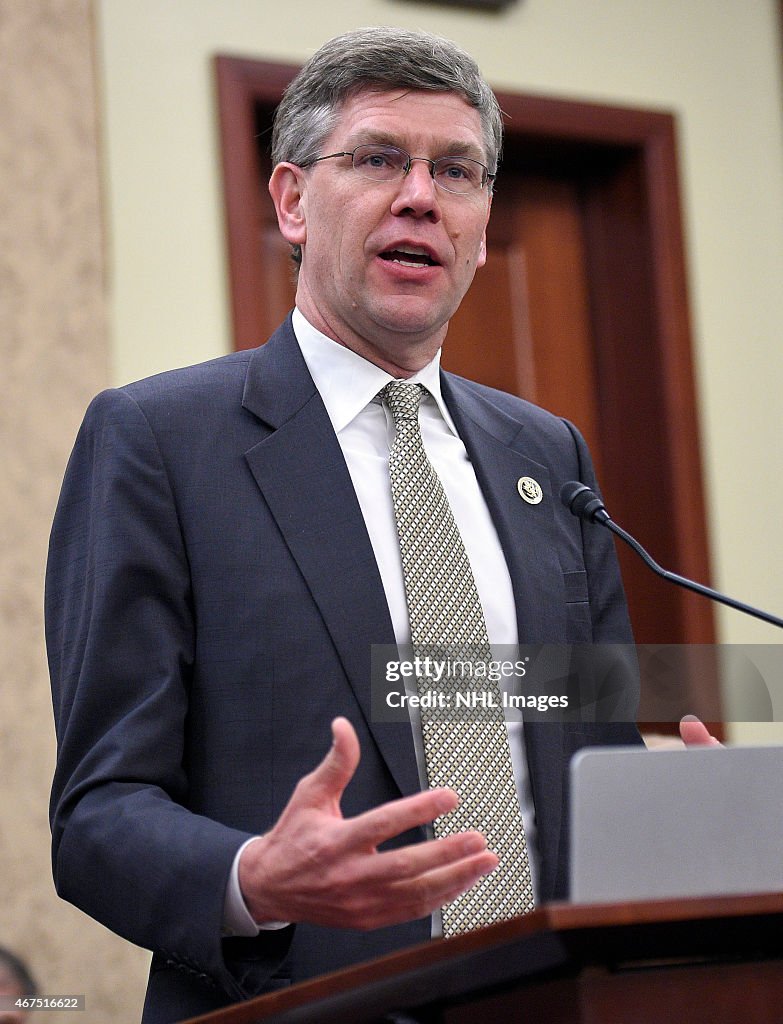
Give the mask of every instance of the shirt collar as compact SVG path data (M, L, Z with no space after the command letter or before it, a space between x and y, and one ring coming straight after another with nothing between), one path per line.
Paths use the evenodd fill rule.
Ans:
M292 326L308 369L319 392L336 433L340 432L371 402L388 382L394 379L390 374L343 345L331 339L313 327L296 307L292 317ZM432 361L407 380L422 384L435 402L449 429L458 435L442 396L440 382L440 349Z

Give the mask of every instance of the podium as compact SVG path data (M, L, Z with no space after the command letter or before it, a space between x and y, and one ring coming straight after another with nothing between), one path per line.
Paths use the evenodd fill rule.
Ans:
M660 1024L677 1019L693 1024L780 1024L783 1012L783 894L757 895L581 905L549 904L529 915L457 937L417 946L190 1020L189 1024L374 1024L395 1013L422 1024L537 1024Z

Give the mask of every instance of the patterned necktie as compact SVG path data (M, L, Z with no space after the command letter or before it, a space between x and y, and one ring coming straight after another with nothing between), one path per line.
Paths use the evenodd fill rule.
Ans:
M450 936L533 910L534 904L532 884L499 687L485 675L480 675L480 690L491 696L487 703L461 712L439 707L421 707L422 732L429 786L454 788L462 801L456 810L434 821L435 837L471 830L480 831L499 860L499 867L443 909L443 935ZM414 655L453 661L489 662L491 653L484 617L470 564L443 487L424 450L417 412L425 388L403 381L392 381L379 393L393 415L396 433L389 460L390 480L400 546ZM420 695L433 687L437 692L465 690L465 678L440 678L436 685L427 677L417 679Z

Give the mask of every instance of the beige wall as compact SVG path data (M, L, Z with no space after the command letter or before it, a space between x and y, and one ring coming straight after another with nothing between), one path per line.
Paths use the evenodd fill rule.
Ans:
M84 1023L138 1020L146 954L117 938L56 897L51 880L47 803L54 758L54 739L43 642L42 609L43 571L48 533L63 468L87 400L108 382L104 252L99 199L98 134L91 17L89 0L0 0L0 345L2 349L0 440L2 447L0 602L0 784L2 791L0 834L0 941L26 958L45 993L87 995Z
M46 537L62 470L85 404L100 387L221 353L229 344L211 57L217 51L301 62L328 35L363 24L386 23L427 28L455 38L473 52L497 87L673 109L679 116L697 358L717 582L741 597L783 610L783 532L778 527L783 500L781 390L783 383L783 147L780 64L775 0L522 0L499 16L396 0L290 0L93 0L0 0L0 341L4 353L0 416L4 477L2 504L0 752L4 821L0 834L0 890L5 910L0 938L27 955L48 991L87 991L90 1007L85 1022L137 1020L146 957L56 899L49 878L46 800L54 753L39 611ZM776 642L771 630L728 613L720 618L724 640ZM96 12L97 94L92 61L90 6Z

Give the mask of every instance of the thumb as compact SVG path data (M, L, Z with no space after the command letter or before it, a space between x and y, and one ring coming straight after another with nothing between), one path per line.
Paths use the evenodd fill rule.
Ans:
M331 723L333 741L332 746L318 766L300 783L300 795L309 804L321 804L326 801L339 801L344 790L354 775L360 759L360 745L353 726L346 718L337 717Z

